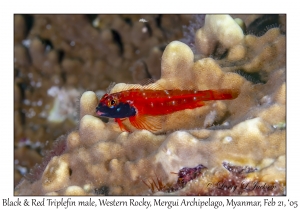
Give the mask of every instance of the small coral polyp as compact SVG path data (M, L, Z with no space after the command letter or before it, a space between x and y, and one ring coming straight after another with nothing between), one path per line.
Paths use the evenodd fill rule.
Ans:
M67 149L63 154L52 158L40 179L33 182L23 180L14 191L18 195L80 195L95 195L99 194L112 195L174 195L283 195L285 191L286 168L285 164L286 144L286 133L285 126L286 110L286 102L285 61L276 62L269 57L264 59L265 54L250 50L257 43L249 42L253 35L243 35L239 25L228 15L207 15L205 25L195 36L197 47L201 45L200 54L201 59L195 59L192 50L186 45L178 41L171 42L164 51L161 64L161 78L154 83L166 89L191 89L196 90L219 89L236 89L241 92L236 99L228 101L215 101L205 102L205 106L199 108L182 110L162 117L163 128L158 134L145 130L138 130L131 126L129 122L123 121L133 132L121 132L117 123L112 120L105 124L97 117L95 111L99 100L93 91L84 92L80 101L80 121L78 130L74 130L66 137ZM234 60L238 59L248 62L249 57L256 57L264 68L262 73L264 81L256 84L245 79L242 75L225 70L218 64L222 61L213 58L212 52L224 52L224 49L231 51L221 59L234 69L237 64ZM219 187L217 183L222 182L231 186L239 186L246 180L251 184L257 183L261 186L271 186L263 189L257 185L250 189L240 188L235 191ZM275 33L271 31L259 38L263 46L278 45L278 39L274 39ZM109 93L115 93L138 85L121 83L114 86ZM285 57L285 50L280 51L275 48L267 48L274 57ZM184 183L170 191L163 190L170 186L176 186L179 176ZM241 46L243 52L233 59L232 52L238 52ZM246 68L257 68L254 64ZM246 42L251 44L243 47ZM285 36L278 33L276 36ZM155 182L151 184L147 180Z

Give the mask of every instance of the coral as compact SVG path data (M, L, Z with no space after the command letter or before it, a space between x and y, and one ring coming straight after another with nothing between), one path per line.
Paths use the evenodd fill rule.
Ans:
M265 14L245 15L233 14L232 17L236 19L237 18L241 19L244 22L246 29L245 28L246 34L252 34L257 36L261 36L265 34L269 29L274 28L279 28L282 33L285 34L286 32L286 15L282 14Z
M251 75L257 74L259 82L264 82L269 81L267 77L271 75L270 72L285 67L285 62L286 47L285 36L281 33L279 28L275 28L268 30L264 36L258 37L251 34L244 36L243 32L238 23L236 23L229 15L219 15L215 16L211 15L206 16L205 26L197 31L195 41L198 52L203 56L210 56L218 58L216 61L221 66L223 71L230 72L242 71Z
M143 59L141 59L135 62L131 68L134 83L141 83L147 81L147 79L151 79L156 80L160 78L161 76L161 70L159 61L161 57L163 52L162 51L159 47L154 47L150 52L148 57Z
M45 193L57 191L67 186L68 186L69 177L70 175L69 166L68 155L63 155L61 156L57 156L53 157L47 166L42 176L42 188Z
M248 172L229 173L219 173L216 177L216 174L209 171L205 171L202 175L188 183L187 187L172 193L172 195L191 195L195 196L200 195L216 195L220 196L237 195L259 195L263 196L270 195L282 195L284 191L285 186L285 182L275 180L271 181L264 181L258 178L249 178ZM156 195L165 195L161 192L157 192ZM241 168L240 166L236 168Z
M65 190L64 194L69 195L85 195L85 193L84 189L80 188L82 187L76 186L70 186Z
M27 174L25 175L26 179L32 182L36 181L40 179L46 167L49 162L53 157L61 155L66 149L67 148L66 141L64 136L62 136L55 141L52 146L52 150L46 151L43 160L40 164L36 164L32 170Z
M76 107L77 98L80 96L79 91L75 89L70 89L66 90L63 88L61 89L56 86L53 86L47 91L48 95L49 95L55 98L54 103L54 104L48 115L47 120L51 122L57 123L64 122L68 117L71 121L75 121L78 119Z
M194 15L193 17L190 21L188 26L183 26L183 38L179 41L181 41L189 46L195 54L195 42L194 44L195 37L195 33L199 28L203 27L205 18L205 15Z
M161 64L161 78L154 83L164 89L239 89L240 95L232 101L212 101L197 109L180 111L161 117L164 124L163 129L158 133L152 133L146 130L139 130L129 133L120 131L118 124L112 120L107 123L96 117L94 109L97 105L97 95L91 91L84 92L80 100L80 120L78 129L73 131L66 137L67 147L63 154L59 154L51 159L40 179L33 182L24 179L15 189L15 195L52 195L146 195L150 194L161 195L281 195L285 193L286 175L285 157L286 135L285 125L286 119L286 104L285 59L278 61L273 59L285 57L285 50L278 50L277 43L284 47L283 41L285 36L276 29L271 29L262 36L244 35L240 25L229 16L206 16L204 30L195 36L196 42L204 42L205 49L200 56L196 56L186 44L176 41L169 43L163 53ZM229 66L233 68L237 65L247 65L256 56L262 67L258 72L259 82L252 82L246 75L227 68ZM112 88L111 93L132 88L132 84L119 83ZM238 52L240 47L244 53L228 58L231 52ZM263 53L265 48L273 55L269 57ZM257 71L251 63L250 72ZM225 60L228 66L219 65ZM260 40L260 47L253 40ZM209 25L219 25L214 29ZM173 190L165 191L168 187ZM152 87L148 85L139 87ZM223 21L217 21L221 17Z
M14 121L14 140L16 151L22 139L27 139L33 144L40 143L39 148L27 147L22 149L29 153L34 153L40 157L35 159L38 164L45 151L51 148L55 139L73 129L78 121L78 102L81 94L86 90L93 90L97 92L105 91L111 82L133 82L131 68L137 60L147 58L150 50L176 39L182 36L181 25L187 23L192 15L54 15L26 15L16 14L14 18ZM16 183L20 181L21 173L21 168L28 172L35 164L30 154L16 164ZM155 72L155 78L160 78L160 67L156 72L156 66L160 65L160 56L162 52L153 55L148 63ZM138 22L141 18L147 19L146 23ZM47 94L49 90L52 94Z
M169 184L166 185L162 183L161 179L156 176L156 181L153 179L147 182L143 181L144 183L151 191L153 194L156 190L158 191L169 192L176 191L183 188L188 182L196 178L202 174L201 170L207 168L201 164L193 168L189 168L185 167L179 170L178 174L178 178L176 183L172 186Z
M239 44L242 40L244 36L242 28L228 15L206 15L205 19L205 23L203 27L196 32L195 39L196 48L203 54L206 56L213 53L216 45L220 45L226 49L228 49ZM220 47L217 49L221 49Z
M218 89L230 89L239 90L242 88L250 88L250 83L246 82L244 78L236 74L223 72L213 59L208 58L200 60L194 63L194 58L193 53L188 46L178 41L172 41L166 48L163 54L161 67L162 69L161 78L154 83L162 89L190 89L195 90ZM205 124L210 127L213 124L221 124L224 120L225 115L230 113L237 114L235 110L228 110L227 106L234 102L226 101L217 101L213 102L205 102L206 106L191 110L189 109L158 118L163 122L163 127L159 132L182 129L201 127ZM111 93L129 89L134 86L121 83L119 83L112 88ZM136 129L125 119L124 124L132 130ZM206 116L212 111L216 114L208 116L209 121ZM151 87L151 83L143 88ZM186 82L195 80L199 82ZM251 94L250 90L247 94ZM178 123L174 123L175 120ZM243 97L242 95L238 97Z

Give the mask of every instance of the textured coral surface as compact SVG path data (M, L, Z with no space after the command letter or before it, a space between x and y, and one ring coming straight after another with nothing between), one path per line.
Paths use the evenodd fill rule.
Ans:
M128 83L139 82L147 78L160 78L160 59L163 49L168 42L182 37L182 25L186 25L190 19L192 15L14 15L14 135L15 157L15 186L20 180L23 174L27 174L34 164L42 162L42 158L52 146L55 139L73 129L78 124L79 116L79 106L78 102L82 93L87 90L92 90L101 96L111 82L124 82ZM145 19L149 22L139 22L141 18Z
M58 148L64 148L51 156L48 161L37 170L37 175L32 174L31 179L23 179L15 189L15 195L144 195L149 194L168 195L282 195L285 191L286 168L285 163L286 124L285 31L281 28L272 28L261 34L247 34L247 27L252 26L248 16L241 15L236 20L227 15L206 15L203 27L194 32L195 45L189 46L179 41L171 41L162 53L160 74L152 74L159 78L155 83L165 89L192 89L196 90L215 89L235 89L241 92L235 100L205 102L205 106L199 108L180 111L159 118L164 127L156 134L146 130L137 130L131 133L121 132L118 124L111 120L107 124L95 115L95 108L98 102L98 96L92 91L87 91L81 96L78 128L60 138L56 144ZM111 92L129 89L133 85L120 83L111 88ZM267 17L259 16L254 20L258 20L257 27L265 24ZM136 66L138 70L143 73L143 63ZM140 74L137 78L147 78L147 75ZM126 27L116 26L126 32ZM284 17L278 16L281 22ZM196 20L203 20L199 16ZM148 85L140 88L152 87Z

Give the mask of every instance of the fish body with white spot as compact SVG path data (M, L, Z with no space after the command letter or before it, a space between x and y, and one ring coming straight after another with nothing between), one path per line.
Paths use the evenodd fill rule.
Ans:
M122 123L125 118L129 118L131 124L138 129L144 129L152 131L156 131L160 129L162 125L158 125L152 117L166 115L178 111L197 108L205 105L204 101L219 100L228 100L236 98L239 93L238 91L229 89L215 90L203 90L199 91L193 90L182 90L176 89L172 90L142 89L132 89L104 95L99 102L98 106L96 108L97 115L106 117L115 118L122 130L127 130Z

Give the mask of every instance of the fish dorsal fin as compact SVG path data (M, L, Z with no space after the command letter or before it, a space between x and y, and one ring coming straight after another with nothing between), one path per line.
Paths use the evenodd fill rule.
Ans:
M145 78L147 79L144 79L138 83L143 86L144 86L148 85L153 84L156 82L154 79L150 78Z
M148 130L153 132L156 131L160 130L162 128L161 123L160 117L159 116L141 115L135 115L137 116L129 117L129 119L131 124L138 129L143 129Z
M141 87L145 89L158 90L163 90L166 89L157 83L157 82L158 81L151 78L148 78L139 83L139 84L143 86Z
M115 82L111 82L109 86L107 87L106 92L106 93L110 93L113 88L116 84Z
M138 89L143 90L143 89L158 90L164 90L164 88L160 85L156 83L151 83L147 85L143 86L139 84L126 84L124 83L120 84L121 83L117 84L116 85L114 88L113 86L109 92L113 93L118 92L130 90L134 89ZM116 87L116 90L115 88Z
M152 83L148 84L145 88L145 89L158 90L162 90L166 89L164 88L160 85L156 83Z

